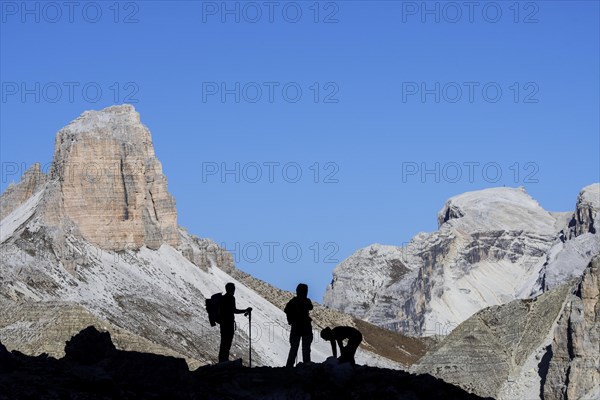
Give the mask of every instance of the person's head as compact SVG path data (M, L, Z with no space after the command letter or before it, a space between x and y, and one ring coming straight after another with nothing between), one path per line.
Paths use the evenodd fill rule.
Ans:
M234 294L235 292L235 285L233 283L229 282L230 283L227 283L225 287L227 295L228 294Z
M308 285L303 283L299 283L296 289L296 293L298 297L306 298L308 294Z
M328 326L321 331L320 335L323 340L327 340L327 341L331 340L332 332L332 331Z

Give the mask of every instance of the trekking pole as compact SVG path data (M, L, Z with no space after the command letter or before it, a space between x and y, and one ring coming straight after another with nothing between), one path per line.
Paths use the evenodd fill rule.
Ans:
M249 319L249 368L253 367L252 366L252 347L251 328L251 312L253 311L250 311L248 315Z

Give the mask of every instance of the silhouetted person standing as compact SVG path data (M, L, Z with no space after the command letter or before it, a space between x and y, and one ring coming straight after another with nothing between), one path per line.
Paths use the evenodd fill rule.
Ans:
M307 363L311 361L310 354L313 337L311 319L308 312L313 309L313 305L311 301L308 297L308 285L301 283L297 286L296 293L296 297L292 298L286 305L284 310L287 316L288 322L291 326L290 335L290 349L286 365L293 368L300 343L302 339L302 350L303 362Z
M235 327L235 314L242 314L247 315L251 312L252 308L249 307L244 310L237 309L234 296L235 290L235 285L231 282L226 284L226 293L221 298L219 307L221 340L219 354L219 362L224 362L229 361L229 354L234 335Z
M354 356L363 338L361 332L353 327L345 326L340 326L332 329L328 327L321 331L321 336L323 339L331 342L332 352L334 357L337 357L336 341L340 349L341 356L338 359L340 363L349 362L353 365L355 365L355 361ZM342 344L345 339L349 340L346 346Z

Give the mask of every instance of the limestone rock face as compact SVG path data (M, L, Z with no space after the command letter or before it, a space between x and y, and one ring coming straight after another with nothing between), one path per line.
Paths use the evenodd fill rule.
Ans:
M585 271L573 294L567 300L564 310L553 333L553 339L551 345L547 347L545 355L543 386L541 390L544 400L565 399L587 399L600 398L600 257L596 257Z
M47 176L41 171L39 163L34 163L23 175L19 183L9 186L0 198L0 220L4 219L9 214L28 199L43 186L47 181Z
M504 384L517 381L516 372L526 368L527 356L543 345L545 337L552 328L554 322L561 312L568 287L565 286L542 295L531 301L516 300L507 304L484 309L465 321L452 331L446 338L423 357L413 368L413 372L428 371L433 375L478 394L497 398ZM533 399L537 396L516 396L512 398L522 398ZM537 386L539 392L539 376Z
M572 283L566 283L530 300L516 300L507 304L488 308L479 312L461 324L413 367L413 372L429 373L448 382L456 384L473 393L500 399L594 399L600 397L600 297L600 256L596 256L588 266L582 276Z
M582 189L578 196L575 210L559 227L558 239L547 253L546 261L540 271L538 279L532 290L531 295L535 295L548 290L572 279L580 277L586 267L595 255L600 253L600 236L595 227L600 226L600 184L593 184Z
M598 217L600 206L600 183L599 183L586 186L579 194L575 211L568 225L569 231L569 238L587 233L595 233L599 228L595 222Z
M332 308L343 311L361 318L365 318L373 305L375 299L381 302L386 302L386 298L376 296L411 271L406 264L405 254L400 248L375 244L366 248L358 250L353 256L343 261L336 269L334 273L334 281L325 294L324 299L324 304ZM352 301L348 302L348 296L352 296ZM393 318L396 316L390 313L389 318Z
M581 226L588 226L586 232L570 239L564 236L569 219L567 213L550 213L545 210L521 188L495 188L466 193L450 198L438 213L439 230L431 233L419 233L403 247L375 245L359 250L334 269L332 283L328 286L324 299L324 304L383 327L416 336L445 336L459 324L481 309L491 306L504 304L519 298L530 298L579 276L594 255L600 253L600 235L590 232L589 226L600 224L599 215L600 203L594 201L599 183L584 188L578 198L576 215L586 215L597 219L594 223L582 218Z
M109 107L100 111L88 111L58 132L55 144L53 167L50 179L58 180L62 209L57 211L73 222L86 240L104 249L111 250L137 249L143 246L156 249L164 242L176 247L179 242L175 201L168 191L166 179L162 172L162 167L155 154L149 130L140 121L139 115L131 105Z
M328 286L324 299L325 304L386 328L417 336L445 335L460 323L482 308L505 303L529 293L546 258L546 254L556 237L555 217L546 211L521 188L494 188L468 193L450 198L438 214L439 230L432 233L419 233L404 247L374 245L358 251L335 268L332 284Z

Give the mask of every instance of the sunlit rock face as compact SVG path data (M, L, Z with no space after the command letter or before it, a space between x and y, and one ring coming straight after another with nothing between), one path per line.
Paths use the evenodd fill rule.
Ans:
M401 247L376 244L359 250L335 268L332 283L328 286L324 299L325 305L351 314L380 326L417 336L447 335L459 324L483 308L507 303L515 299L535 296L580 275L593 256L600 252L600 236L591 227L598 225L599 193L600 184L594 184L583 189L579 195L574 213L552 213L545 210L522 188L494 188L460 194L449 199L438 213L439 230L432 233L419 233L406 245Z
M5 191L0 198L0 221L20 205L28 199L42 187L47 181L47 175L41 171L40 165L39 163L35 163L25 172L17 184L12 183Z
M600 397L600 372L598 368L600 361L600 256L596 256L584 270L581 276L554 288L531 300L516 300L507 304L484 309L465 321L415 365L412 370L417 373L428 373L480 395L501 399L595 399Z
M141 123L139 115L131 105L109 107L100 111L87 111L60 131L56 138L51 179L58 179L60 183L56 189L60 191L64 216L73 221L85 239L103 249L112 250L137 249L143 246L156 249L164 242L176 247L179 242L175 201L168 191L166 179L162 172L162 167L155 154L149 130Z
M598 213L600 209L600 184L594 184L586 187L579 193L576 209L569 223L569 237L583 235L581 234L590 233L594 234L599 228L595 222L598 217Z

